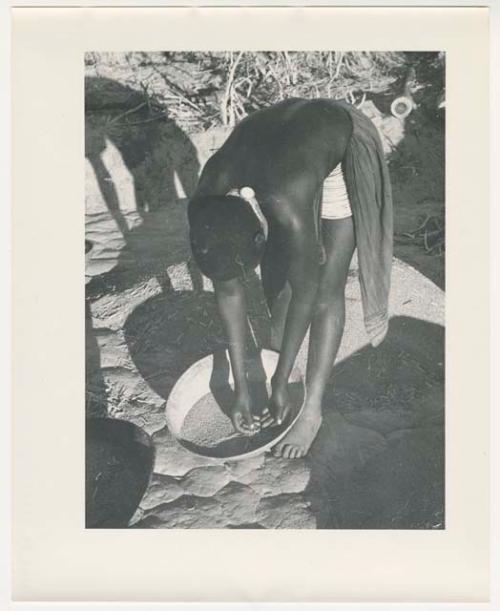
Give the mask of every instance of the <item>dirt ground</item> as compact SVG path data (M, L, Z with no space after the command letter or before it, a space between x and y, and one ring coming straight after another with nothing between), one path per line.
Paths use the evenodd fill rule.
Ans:
M133 520L134 527L317 528L444 528L444 255L428 254L422 244L410 237L426 217L444 215L442 118L422 124L417 116L405 123L403 136L389 156L394 191L396 236L390 328L387 340L377 349L370 348L363 328L356 262L352 265L347 288L347 317L345 334L324 403L324 423L308 457L294 462L263 455L247 462L219 464L187 452L172 438L165 424L165 403L178 377L195 361L226 344L210 284L192 264L187 239L186 199L194 187L200 167L226 136L223 129L188 135L171 121L155 121L134 125L110 124L109 111L92 110L86 114L86 237L93 245L86 262L86 400L87 416L117 418L133 422L151 435L157 452L151 483ZM266 347L270 330L257 274L249 282L251 324L260 345ZM124 86L107 81L98 85L133 104L133 96ZM297 361L305 364L307 337Z

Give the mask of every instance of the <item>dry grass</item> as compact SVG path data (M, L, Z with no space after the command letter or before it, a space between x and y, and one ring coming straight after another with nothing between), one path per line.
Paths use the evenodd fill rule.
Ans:
M144 105L154 106L159 103L179 125L190 132L220 124L232 126L252 111L290 97L324 97L347 100L352 103L360 102L364 94L384 91L406 72L407 56L399 52L283 52L152 53L88 53L85 59L87 75L113 78L144 96ZM132 121L132 117L127 115L123 120Z
M405 232L397 236L397 240L401 243L407 243L412 242L424 248L425 252L430 255L437 256L443 256L445 249L445 231L444 210L442 215L427 215L420 219L420 223L416 229L410 232Z

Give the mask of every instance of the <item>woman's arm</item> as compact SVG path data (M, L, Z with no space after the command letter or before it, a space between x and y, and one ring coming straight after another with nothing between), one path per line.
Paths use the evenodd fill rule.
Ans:
M214 286L218 307L229 341L229 354L234 381L236 398L232 410L232 421L237 431L248 434L257 429L251 411L251 404L245 366L247 319L247 311L245 291L243 284L238 278L226 281L215 281Z

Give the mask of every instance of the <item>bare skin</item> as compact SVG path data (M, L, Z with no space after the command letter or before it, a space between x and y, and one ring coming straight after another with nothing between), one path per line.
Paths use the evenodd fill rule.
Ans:
M311 363L307 376L307 401L301 421L278 448L280 455L291 457L303 455L308 449L319 427L321 400L342 335L344 315L343 294L348 267L354 247L352 220L334 221L325 231L327 261L323 266L318 204L324 179L342 160L353 128L346 112L331 100L290 100L253 114L237 126L222 148L208 161L187 214L194 217L205 196L224 196L233 188L252 187L270 228L265 254L261 263L263 287L273 319L273 344L280 350L279 361L271 381L272 391L268 410L276 423L284 422L290 409L287 387L290 374L307 329L311 326ZM256 432L263 423L250 402L244 364L246 337L246 306L243 284L239 278L214 282L217 302L229 340L230 359L235 381L236 398L232 411L232 419L236 430L248 434Z
M289 406L287 390L288 380L301 344L308 329L313 312L318 284L319 274L313 229L307 226L307 217L303 224L299 224L296 231L288 231L288 243L287 254L289 261L287 280L290 286L290 298L286 314L283 337L278 364L272 379L272 393L270 401L270 412L276 423L281 424L288 414ZM249 400L249 394L244 365L246 337L246 307L242 282L238 278L226 281L213 282L219 308L229 339L229 351L235 382L236 399L232 411L232 420L236 430L248 434L258 431L260 423L259 417L254 418Z
M349 266L355 247L354 226L351 218L333 221L323 221L324 244L327 258L326 263L322 266L318 292L311 323L306 382L306 399L301 416L293 428L274 449L275 455L290 458L302 457L307 453L319 429L322 419L321 411L323 395L333 367L343 334L345 318L345 298L344 294Z

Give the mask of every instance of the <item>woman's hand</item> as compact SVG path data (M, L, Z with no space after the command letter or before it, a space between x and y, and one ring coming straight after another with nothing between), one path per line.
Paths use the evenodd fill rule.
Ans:
M246 435L251 435L256 433L260 428L260 419L256 416L252 415L251 407L251 398L248 392L238 392L236 398L231 410L231 418L234 426L237 431Z

